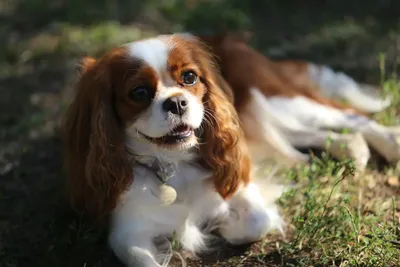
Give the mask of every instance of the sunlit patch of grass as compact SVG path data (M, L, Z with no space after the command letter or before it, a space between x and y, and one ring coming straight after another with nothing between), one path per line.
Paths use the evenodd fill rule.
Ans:
M281 252L283 260L288 262L286 266L397 266L400 261L399 239L400 225L396 214L396 210L399 200L379 193L384 185L369 186L370 180L375 178L371 175L355 173L352 161L337 162L324 153L321 159L315 158L311 164L289 171L287 177L291 180L303 186L299 189L291 190L279 201L281 205L290 216L291 223L295 230L293 236L289 242L283 245Z
M379 122L385 125L400 125L400 82L399 77L397 77L396 69L388 74L386 70L386 58L384 54L380 54L380 65L382 85L383 92L381 93L382 97L389 97L392 101L390 106L386 109L374 115L373 118ZM396 67L400 65L396 61Z
M383 84L383 95L391 97L392 101L391 105L385 110L374 115L374 119L381 123L385 125L400 125L400 82L397 77L393 77L386 80Z
M69 54L83 56L81 55L89 54L95 56L99 56L106 52L113 47L117 47L129 42L132 42L139 39L155 35L155 32L145 31L133 26L123 26L116 22L105 22L107 23L97 24L93 26L85 27L79 27L68 25L60 25L60 29L61 33L60 38L60 50Z

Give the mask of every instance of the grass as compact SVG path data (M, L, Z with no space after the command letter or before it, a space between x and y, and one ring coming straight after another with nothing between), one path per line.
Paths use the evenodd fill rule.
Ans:
M214 266L353 266L399 266L400 258L400 220L398 192L399 187L391 187L387 185L387 180L392 174L393 168L385 174L370 170L365 173L357 173L351 160L339 162L334 160L327 154L323 152L319 158L315 157L310 164L281 173L289 182L297 184L298 188L289 190L280 198L279 203L287 222L287 236L282 240L278 236L268 237L264 242L254 245L244 253L231 257L228 261L220 262Z
M374 119L385 125L399 125L400 121L400 111L399 107L400 99L400 92L398 89L400 85L400 82L397 75L397 70L399 66L399 58L396 58L395 63L395 71L392 71L389 76L386 73L385 65L386 59L385 54L381 54L379 58L380 58L380 64L382 85L383 91L382 95L385 97L389 97L393 100L391 104L385 111L375 114Z
M314 157L312 163L289 171L284 175L289 180L301 185L300 189L292 190L286 193L280 200L280 204L291 218L291 225L294 229L289 242L283 244L280 250L281 258L284 266L400 266L400 240L399 185L390 181L398 181L399 174L396 167L385 167L384 171L378 172L375 164L371 164L366 172L360 173L355 171L352 160L337 162L323 151L321 157ZM384 57L381 62L383 89L383 95L392 97L392 104L386 110L375 115L375 119L379 122L386 125L398 125L400 100L399 95L399 81L395 75L391 75L386 79L384 71Z
M395 241L399 239L399 222L396 216L396 208L399 203L395 198L395 192L382 188L380 193L375 186L370 186L370 182L378 184L375 180L385 179L373 173L363 174L353 174L351 163L339 163L332 160L324 153L321 159L316 159L308 166L292 172L288 175L302 185L302 189L290 193L281 200L284 207L295 207L289 214L294 214L292 223L295 228L294 234L290 242L284 245L281 252L284 257L295 261L287 266L324 266L328 265L339 266L397 266L400 258L400 251L398 245Z
M194 1L168 0L161 4L156 1L54 1L50 4L42 0L0 1L0 36L3 41L0 46L0 267L49 266L121 266L106 245L106 229L93 225L70 212L64 200L58 129L61 114L70 100L71 85L75 76L75 67L84 55L98 56L111 47L161 32L184 30L207 32L225 29L251 28L255 33L253 45L268 55L281 58L287 57L302 58L331 65L367 82L371 81L381 83L385 93L393 97L393 104L386 110L373 117L385 125L398 125L400 121L399 107L400 99L397 65L396 36L400 33L398 15L394 9L374 1L367 1L353 9L346 1L327 1L324 8L314 1L308 0L308 5L298 5L296 1ZM226 248L219 254L203 261L189 260L189 266L399 266L400 236L399 167L382 165L379 160L372 161L366 173L354 173L351 161L336 162L328 155L323 153L310 164L282 172L281 176L289 183L296 183L298 187L287 192L278 202L288 224L286 236L272 235L262 242L243 248Z

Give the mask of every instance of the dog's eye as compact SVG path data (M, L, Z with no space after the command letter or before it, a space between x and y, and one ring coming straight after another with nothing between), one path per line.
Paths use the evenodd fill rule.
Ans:
M130 97L133 101L140 102L147 102L151 100L151 95L148 88L144 87L135 87L130 93Z
M186 71L182 73L182 75L181 79L183 84L186 85L194 85L197 81L198 76L192 71Z

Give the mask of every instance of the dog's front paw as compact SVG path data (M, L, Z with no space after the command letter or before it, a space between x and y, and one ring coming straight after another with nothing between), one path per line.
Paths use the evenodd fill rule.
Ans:
M265 237L270 228L270 218L267 210L261 207L255 209L254 207L238 207L230 210L229 217L221 226L220 233L225 240L233 245L237 245L249 243L258 241Z

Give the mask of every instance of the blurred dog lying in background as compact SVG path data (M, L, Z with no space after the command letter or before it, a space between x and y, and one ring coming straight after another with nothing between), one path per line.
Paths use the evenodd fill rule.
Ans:
M217 58L223 77L232 89L231 98L240 117L248 143L251 148L253 159L257 161L271 158L286 165L291 165L309 160L309 156L300 152L295 148L308 148L327 149L330 154L336 158L353 157L357 168L364 169L370 157L369 145L389 162L394 163L400 160L400 129L395 127L386 127L369 118L367 114L381 111L388 107L391 103L390 99L384 99L380 97L378 91L371 86L358 83L350 77L343 73L337 72L326 66L320 66L309 62L292 60L274 61L253 49L248 43L250 38L242 34L222 34L210 36L199 36L208 45ZM346 128L350 133L339 133ZM343 104L338 100L344 100L349 104Z

